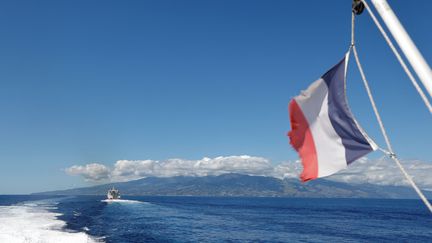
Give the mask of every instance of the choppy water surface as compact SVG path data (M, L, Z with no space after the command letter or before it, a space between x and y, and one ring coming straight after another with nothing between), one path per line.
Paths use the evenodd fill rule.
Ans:
M127 197L123 200L108 202L102 197L91 196L73 197L39 198L10 196L0 196L0 242L174 242L218 242L222 241L241 242L404 242L427 242L432 240L432 217L419 200L319 199L259 198L169 197Z

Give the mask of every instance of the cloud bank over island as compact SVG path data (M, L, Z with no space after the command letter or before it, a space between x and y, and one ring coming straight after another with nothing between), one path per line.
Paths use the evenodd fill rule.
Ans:
M91 163L84 165L75 165L65 169L67 174L81 176L87 181L94 183L117 182L121 182L148 177L196 176L200 176L219 175L229 173L235 173L260 176L268 176L281 179L288 178L297 178L301 172L302 168L300 161L289 162L291 161L274 164L267 158L245 155L239 156L223 156L212 158L205 157L198 160L170 159L162 161L154 160L119 160L112 166L107 166L101 163ZM407 186L408 184L402 175L397 166L393 161L383 157L379 159L374 159L362 158L352 164L346 169L325 179L341 182L356 184L367 183L381 185ZM432 171L432 163L415 160L406 160L402 162L409 173L418 184L418 185L424 189L432 190L432 177L429 176Z
M235 173L266 176L271 175L275 168L267 158L243 155L241 156L223 156L212 158L205 157L199 160L169 159L164 161L150 160L118 160L111 169L100 163L92 163L85 165L75 165L66 169L66 173L70 175L81 175L85 180L94 182L103 181L125 181L148 177L161 177L184 176L198 176L219 175L229 173Z

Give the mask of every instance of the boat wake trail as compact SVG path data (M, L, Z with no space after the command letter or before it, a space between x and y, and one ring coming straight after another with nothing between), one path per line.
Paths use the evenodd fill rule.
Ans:
M6 242L10 243L21 242L41 242L48 243L69 242L73 243L88 242L90 243L102 241L95 239L83 232L72 232L64 231L65 222L56 218L62 214L50 212L50 209L55 209L57 205L53 202L36 201L38 202L35 202L20 204L9 206L0 206L0 242Z
M149 203L135 200L119 199L103 199L105 200L101 200L101 202L112 203L120 203L137 204L147 204Z

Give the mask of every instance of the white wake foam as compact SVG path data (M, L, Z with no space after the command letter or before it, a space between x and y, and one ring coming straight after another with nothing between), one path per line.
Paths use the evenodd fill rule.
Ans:
M34 203L21 204L10 206L0 206L0 242L15 243L33 242L42 243L77 243L84 242L89 243L96 242L100 242L83 232L70 232L64 231L65 222L56 218L59 214L48 211L56 205L50 204L42 204L32 202Z
M137 201L135 200L119 199L103 199L105 200L101 200L101 202L114 203L123 203L138 204L142 204L146 202Z

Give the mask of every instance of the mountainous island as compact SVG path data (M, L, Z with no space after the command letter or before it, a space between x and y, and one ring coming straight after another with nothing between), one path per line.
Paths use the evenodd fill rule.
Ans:
M88 187L37 193L35 194L52 195L106 195L107 190L112 187L119 189L122 195L145 196L143 195L162 196L227 196L250 197L304 197L327 198L339 197L340 198L419 198L411 188L398 186L383 186L371 184L349 184L322 179L311 181L306 183L302 183L297 179L292 178L280 179L272 177L243 175L230 173L216 176L205 176L201 177L187 176L165 177L149 177L132 181L112 183ZM432 192L425 190L425 194L432 199Z

